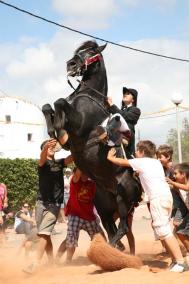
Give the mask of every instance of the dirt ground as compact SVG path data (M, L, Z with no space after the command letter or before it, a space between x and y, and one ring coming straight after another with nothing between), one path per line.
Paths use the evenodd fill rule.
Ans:
M59 266L47 267L45 256L43 260L44 264L40 268L40 270L33 275L26 275L21 269L34 257L35 251L32 252L29 260L24 259L24 254L18 255L17 251L23 237L22 235L16 235L13 230L7 230L7 240L4 246L0 248L0 283L7 284L72 284L91 284L95 283L102 284L128 283L137 284L154 284L167 283L176 284L180 283L184 284L189 282L189 271L182 273L172 273L167 271L166 269L171 260L167 257L165 257L161 254L162 248L159 241L154 241L153 233L151 228L149 214L145 205L141 205L137 209L134 216L133 229L136 241L136 254L142 259L144 266L139 270L128 268L113 272L105 272L99 267L91 263L87 257L86 252L90 245L90 241L88 235L82 231L80 235L79 244L75 254L71 265L64 265L64 257L62 260L62 264ZM60 223L56 225L56 230L58 234L53 235L53 244L56 252L57 248L66 235L66 224ZM128 247L127 240L124 236L122 240L126 247L126 251L128 252ZM155 273L149 270L151 269L157 272Z

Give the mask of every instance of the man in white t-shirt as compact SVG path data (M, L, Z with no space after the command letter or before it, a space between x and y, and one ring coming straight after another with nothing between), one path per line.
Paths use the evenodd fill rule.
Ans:
M172 207L173 202L172 197L169 186L165 179L165 176L163 168L159 160L157 160L155 156L156 152L156 147L154 143L148 140L138 142L136 146L136 158L132 159L124 159L115 157L116 151L113 147L108 153L107 159L115 164L120 166L131 167L139 173L139 177L143 188L149 199L150 205L150 211L152 219L152 224L153 228L156 238L160 239L166 248L170 253L170 257L172 258L172 262L169 268L169 271L174 272L182 272L186 270L186 266L178 243L172 232L171 223L170 223Z

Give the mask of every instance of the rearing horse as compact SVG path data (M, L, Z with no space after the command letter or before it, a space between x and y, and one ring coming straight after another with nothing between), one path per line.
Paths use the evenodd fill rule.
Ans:
M107 45L99 46L95 41L87 41L80 46L75 52L73 58L67 62L67 71L68 75L73 77L78 76L83 76L76 90L69 96L65 99L61 98L54 103L54 111L49 104L44 105L42 109L46 119L49 137L56 137L61 144L62 131L65 129L69 135L69 141L68 139L69 148L73 156L75 164L84 172L96 182L98 190L110 192L117 200L120 217L120 225L116 236L112 238L111 242L115 245L120 238L128 231L126 219L128 213L134 202L139 201L141 194L141 189L136 180L126 172L119 185L116 178L117 172L119 167L115 165L107 160L107 153L110 148L102 143L97 143L96 127L100 124L108 117L109 113L106 105L107 87L107 78L102 52Z

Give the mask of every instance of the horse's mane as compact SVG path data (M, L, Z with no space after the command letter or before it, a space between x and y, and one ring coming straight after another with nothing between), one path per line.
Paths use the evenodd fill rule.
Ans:
M97 45L96 41L87 41L83 43L79 46L81 47L78 47L74 53L75 54L79 53L77 52L83 49L92 48L97 48L98 47L98 43Z

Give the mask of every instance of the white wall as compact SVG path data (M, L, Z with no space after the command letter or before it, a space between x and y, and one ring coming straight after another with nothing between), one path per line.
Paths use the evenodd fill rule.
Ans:
M0 158L39 158L40 150L40 146L43 140L47 138L45 120L43 115L39 107L29 102L22 100L24 99L2 96L0 98ZM6 117L8 114L11 118L11 122L9 123L6 122ZM30 132L32 136L31 141L28 141L28 135Z

